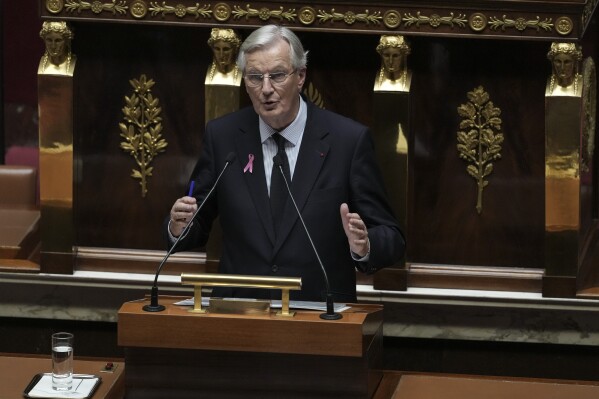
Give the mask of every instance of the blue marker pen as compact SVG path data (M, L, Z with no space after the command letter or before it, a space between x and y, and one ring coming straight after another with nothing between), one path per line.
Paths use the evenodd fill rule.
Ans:
M190 186L188 194L188 196L192 197L194 188L195 180L192 180Z

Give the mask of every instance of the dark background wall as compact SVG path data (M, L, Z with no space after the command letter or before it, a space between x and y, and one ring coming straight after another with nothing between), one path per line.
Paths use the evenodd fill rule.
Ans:
M0 145L1 163L14 164L20 163L30 165L37 166L38 123L37 112L37 70L39 62L44 50L44 45L39 35L41 28L41 22L38 10L38 2L33 0L19 1L5 1L1 2L2 56L2 115L3 119Z

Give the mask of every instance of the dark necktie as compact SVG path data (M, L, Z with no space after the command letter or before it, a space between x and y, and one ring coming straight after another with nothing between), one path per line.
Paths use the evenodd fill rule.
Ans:
M271 212L272 212L275 234L277 234L283 217L283 211L288 195L286 186L277 162L273 162L273 167L271 177L270 196ZM287 156L285 150L285 145L286 139L276 132L272 137L277 144L278 151L276 157L280 157L282 164L283 171L288 183L291 183L290 178L289 165Z

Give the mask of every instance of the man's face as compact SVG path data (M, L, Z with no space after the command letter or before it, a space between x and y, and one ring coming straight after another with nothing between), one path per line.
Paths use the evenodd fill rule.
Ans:
M218 71L222 73L228 73L232 69L234 52L233 45L225 41L220 40L213 43L212 47L214 58Z
M553 60L553 64L554 72L557 78L559 86L568 86L572 83L573 79L575 63L574 59L571 55L560 53L562 54L556 54Z
M255 51L246 55L246 65L245 74L266 74L282 72L287 74L291 73L282 83L274 84L269 78L264 78L261 85L254 87L249 85L246 79L246 88L255 110L268 125L276 130L281 130L288 126L295 118L299 109L299 95L305 80L305 69L299 69L295 73L290 59L290 47L288 43L281 39L271 47Z

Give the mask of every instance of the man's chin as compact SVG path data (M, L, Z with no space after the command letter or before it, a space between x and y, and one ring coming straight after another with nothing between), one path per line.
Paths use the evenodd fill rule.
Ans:
M283 127L281 122L280 115L272 113L262 113L261 116L265 123L274 129L278 130Z
M271 106L267 106L263 104L261 107L261 115L263 119L268 118L272 119L278 117L280 113L278 108L276 104Z

